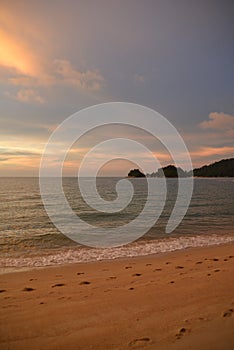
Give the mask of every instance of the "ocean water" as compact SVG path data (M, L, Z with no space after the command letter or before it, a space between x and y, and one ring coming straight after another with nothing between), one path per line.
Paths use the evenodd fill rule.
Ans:
M120 247L110 248L91 248L78 244L60 233L50 220L44 208L40 194L38 178L0 178L0 271L3 272L12 269L37 266L43 266L117 258L151 254L198 246L230 242L234 240L234 178L194 178L194 191L190 205L186 215L176 230L169 234L165 234L165 228L175 203L177 192L177 179L167 179L167 195L164 208L158 221L145 235L136 241ZM94 210L85 203L79 191L76 178L63 178L63 186L66 197L75 214L85 221L98 228L102 227L109 228L117 227L127 224L137 217L142 210L147 198L147 183L145 179L132 179L134 194L131 202L125 209L115 213L105 213ZM97 178L97 185L98 192L102 198L110 203L117 198L116 184L120 178ZM48 196L53 196L53 187L56 183L56 179L50 178L48 182ZM82 224L78 229L82 231Z

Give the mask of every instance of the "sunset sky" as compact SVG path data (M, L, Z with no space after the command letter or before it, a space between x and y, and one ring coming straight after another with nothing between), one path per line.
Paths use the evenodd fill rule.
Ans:
M234 157L234 47L233 43L234 23L234 0L200 0L196 1L148 0L143 1L133 0L60 0L54 1L0 0L0 176L37 176L42 151L51 132L65 119L70 115L85 107L104 102L120 101L141 104L158 111L176 127L183 137L189 150L195 167L221 159ZM170 157L145 134L130 128L118 127L115 131L107 128L99 131L105 137L131 137L135 139L147 139L146 143L156 152L162 165L170 164ZM66 175L73 175L76 168L86 151L98 140L100 135L91 133L86 140L81 140L67 160ZM126 162L117 161L105 169L104 175L125 175L130 165ZM154 170L149 166L148 171Z

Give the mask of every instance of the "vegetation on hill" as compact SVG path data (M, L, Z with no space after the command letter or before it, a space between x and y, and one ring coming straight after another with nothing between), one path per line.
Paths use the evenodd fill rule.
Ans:
M168 166L161 168L159 168L157 172L151 174L150 177L163 177L163 176L171 178L172 177L186 177L188 176L187 173L180 168L177 168L173 165L168 165Z
M234 177L234 158L229 158L231 159L224 159L222 160L209 165L202 166L201 168L197 168L193 170L193 175L199 177Z
M145 173L144 175L139 169L132 169L134 170L130 170L129 174L128 172L128 177L134 177L138 178L141 177L145 177Z
M198 177L234 177L234 157L229 159L224 159L211 164L203 166L187 172L182 169L178 167L178 168L173 165L169 165L165 167L159 168L157 172L153 172L152 174L147 174L147 177L162 177L164 176L168 178L185 177L189 177L193 176ZM128 177L146 177L139 169L134 169L129 172Z

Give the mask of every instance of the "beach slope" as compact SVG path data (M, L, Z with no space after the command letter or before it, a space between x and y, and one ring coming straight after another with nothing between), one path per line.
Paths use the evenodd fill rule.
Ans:
M132 349L173 350L180 349L233 350L234 343L234 243L223 245L189 249L160 255L83 264L75 264L0 275L0 300L1 304L0 323L0 349L78 349L117 350Z

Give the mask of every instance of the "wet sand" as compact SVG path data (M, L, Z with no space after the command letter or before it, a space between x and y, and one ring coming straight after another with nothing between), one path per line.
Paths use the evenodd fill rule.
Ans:
M83 264L75 264L0 275L0 301L1 305L0 322L0 349L73 349L122 350L126 349L179 350L187 349L234 350L234 243L224 245L190 249L159 255Z

